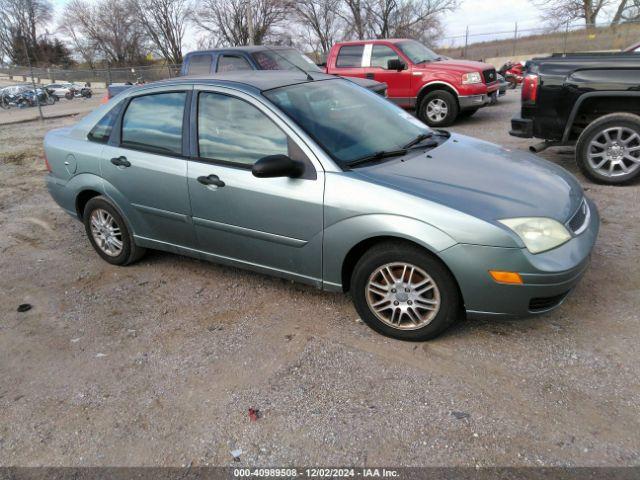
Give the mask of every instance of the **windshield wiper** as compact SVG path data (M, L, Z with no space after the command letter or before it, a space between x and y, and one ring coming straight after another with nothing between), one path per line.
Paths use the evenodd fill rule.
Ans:
M431 138L434 134L430 132L431 133L426 133L420 134L408 143L401 148L405 149L408 149L418 144L427 139Z
M403 149L395 150L390 150L386 151L384 150L376 152L370 155L367 155L349 162L347 166L351 167L359 165L373 161L392 157L405 155L407 152L407 148Z

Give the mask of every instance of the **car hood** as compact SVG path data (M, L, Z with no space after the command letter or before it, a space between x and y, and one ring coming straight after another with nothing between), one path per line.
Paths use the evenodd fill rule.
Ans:
M357 170L371 180L429 200L493 223L500 219L518 217L549 217L565 223L577 209L583 197L583 190L575 177L560 167L527 152L509 149L465 136L452 134L450 138L431 150L416 150L400 158L395 158L386 162L361 168Z
M441 61L436 61L419 64L414 66L414 69L427 71L433 69L445 70L459 73L482 72L482 71L494 68L493 66L482 62L459 60L439 60Z

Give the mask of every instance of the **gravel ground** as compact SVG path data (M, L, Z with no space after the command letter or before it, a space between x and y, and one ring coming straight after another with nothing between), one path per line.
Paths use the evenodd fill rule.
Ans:
M425 343L405 343L381 337L359 322L348 298L273 278L163 253L150 253L140 263L125 268L109 266L92 251L81 224L62 212L50 199L44 187L41 137L47 129L72 123L73 118L0 128L0 465L38 466L241 465L348 465L441 466L638 465L640 461L640 339L639 184L619 188L596 186L580 177L569 154L550 150L542 155L577 174L602 212L603 224L591 266L581 284L560 309L544 317L509 321L463 321L439 339ZM452 129L516 148L526 148L529 142L507 136L508 120L519 109L518 93L512 92L495 107L487 108ZM259 408L263 417L253 423L246 414L249 407ZM229 451L242 448L241 461L234 463ZM34 305L26 314L15 311L23 302Z

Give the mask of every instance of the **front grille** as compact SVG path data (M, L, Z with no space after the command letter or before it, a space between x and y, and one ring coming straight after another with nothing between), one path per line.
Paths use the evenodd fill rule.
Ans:
M532 298L529 303L529 311L534 312L539 312L548 310L553 308L559 305L564 299L568 295L569 291L562 293L562 294L550 297L544 297Z
M576 235L581 233L587 228L590 216L590 212L588 204L584 198L578 209L566 224L569 229Z
M484 80L486 84L492 83L497 80L496 70L494 69L488 69L482 72Z

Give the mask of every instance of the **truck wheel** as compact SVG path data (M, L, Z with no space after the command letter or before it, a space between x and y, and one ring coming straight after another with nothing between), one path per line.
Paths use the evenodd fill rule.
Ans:
M451 325L459 318L461 311L461 300L455 279L444 265L437 259L417 246L401 242L384 242L373 247L365 253L355 266L351 281L351 292L353 301L357 311L365 323L381 334L403 340L427 340L437 336Z
M438 90L427 94L419 105L418 116L423 122L432 127L442 127L449 126L454 122L458 115L459 109L456 98L449 92L442 90Z
M614 184L622 184L632 180L640 175L640 116L628 113L615 113L600 117L585 128L579 137L576 148L576 157L577 165L585 176L597 183Z
M113 265L127 265L140 259L144 254L146 249L136 245L126 223L116 208L104 196L98 196L89 200L84 210L83 219L86 233L92 245L101 258Z

